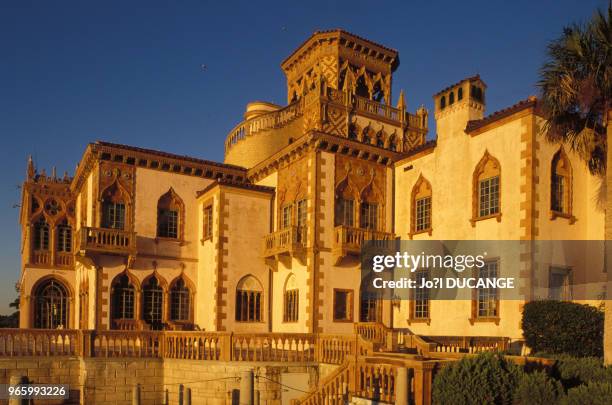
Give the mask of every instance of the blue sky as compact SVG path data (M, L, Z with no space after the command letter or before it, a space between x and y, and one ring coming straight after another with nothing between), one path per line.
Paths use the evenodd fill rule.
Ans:
M294 2L114 1L96 2L0 0L0 137L3 146L0 167L0 313L8 313L8 303L15 297L14 286L20 271L18 208L11 208L21 200L18 185L24 180L27 155L32 154L38 167L72 172L87 143L100 139L223 161L223 142L228 131L241 120L246 102L257 100L286 103L286 89L279 63L316 29L341 28L399 50L401 63L393 78L394 104L401 88L405 90L410 111L423 104L432 111L432 95L448 85L478 72L488 85L487 112L492 112L536 93L537 70L543 61L546 43L558 35L567 23L586 21L597 7L606 7L607 0L477 1L350 1Z

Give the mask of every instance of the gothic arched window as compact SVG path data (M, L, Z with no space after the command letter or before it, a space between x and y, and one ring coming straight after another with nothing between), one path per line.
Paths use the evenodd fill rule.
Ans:
M500 221L501 203L501 168L498 160L492 156L487 151L478 164L473 174L473 221L479 219L497 216Z
M170 319L174 321L186 321L190 319L190 291L181 277L174 284L170 290L170 301L171 305L170 310Z
M255 277L248 275L240 280L236 288L236 297L235 320L241 322L261 322L263 319L263 289L260 283Z
M158 330L162 328L163 312L163 291L159 284L158 279L153 275L144 286L142 290L143 298L143 320L149 324L152 329Z
M119 189L115 183L114 185L108 188L103 195L102 208L102 227L113 229L124 229L125 225L126 209L125 202Z
M33 245L34 250L49 250L49 226L44 217L42 215L39 220L34 224Z
M446 100L445 96L442 96L440 100L440 109L444 109L446 106Z
M450 92L449 97L449 105L452 105L454 103L455 99L454 92Z
M35 328L49 329L64 328L68 328L68 307L69 303L67 290L63 284L54 279L50 279L39 286L34 293L35 306L34 321Z
M551 163L551 177L550 208L553 212L567 215L571 214L572 188L572 169L568 158L563 149L560 149L554 156Z
M458 101L462 100L463 96L463 88L459 88L457 94L457 99Z
M412 204L411 232L416 233L430 231L432 226L432 188L430 183L421 175L415 184L412 190L411 200Z
M284 299L283 322L297 322L299 318L299 290L294 275L290 274L287 279L285 283L284 295Z
M57 246L56 248L58 252L68 253L72 252L72 229L68 223L69 222L65 219L60 223L58 224L56 229L57 237Z
M124 273L117 277L114 281L111 288L112 314L113 320L131 320L135 319L135 289L128 276Z
M164 238L180 239L181 235L182 219L181 217L184 211L184 205L179 196L175 193L173 189L171 189L159 198L157 208L157 236Z

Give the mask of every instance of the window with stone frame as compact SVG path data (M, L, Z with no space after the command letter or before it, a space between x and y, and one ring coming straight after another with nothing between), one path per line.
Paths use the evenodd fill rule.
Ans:
M415 320L426 320L430 318L430 292L429 288L423 287L423 282L428 279L429 269L419 269L413 274L416 281L416 287L414 290L412 312L411 317Z
M501 168L498 160L485 151L485 154L476 167L473 176L473 213L471 221L473 226L475 226L475 222L479 220L494 217L499 221L501 220Z
M299 318L299 289L295 288L284 291L284 301L283 322L297 322Z
M293 221L292 217L293 211L293 204L285 204L281 209L281 219L280 228L282 229L286 229L292 226Z
M56 228L57 238L57 243L56 250L59 252L68 253L72 252L72 229L67 220L63 220Z
M203 214L203 238L204 240L212 238L213 228L213 205L208 205L204 207Z
M111 289L112 315L113 320L131 320L135 319L135 289L129 278L126 274L122 274L113 281Z
M115 183L103 193L102 204L102 217L101 224L103 228L113 229L117 229L121 230L125 229L126 211L126 205L121 192Z
M235 320L238 322L263 322L263 289L258 280L254 277L249 275L240 280L236 289L235 316Z
M181 278L175 282L170 291L170 319L173 321L188 321L190 318L190 290L186 285L184 280Z
M49 250L49 241L50 229L48 224L42 215L34 224L33 235L33 250L42 250L44 251Z
M497 288L483 287L477 289L476 294L476 318L497 318L499 315L499 296ZM478 278L483 279L488 279L497 278L499 275L499 261L495 260L496 261L487 261L483 267L477 270L478 272Z
M549 271L549 294L548 298L552 300L567 301L572 299L572 292L571 268L552 266Z
M363 229L378 230L378 204L369 202L361 202L360 221L360 227Z
M343 322L353 322L353 290L339 289L334 289L333 294L333 317L334 321Z
M421 175L419 177L412 190L411 199L412 203L411 232L416 233L430 231L432 227L431 219L432 213L432 188L430 183Z
M550 208L554 213L564 215L571 215L572 189L572 168L569 160L562 147L554 156L551 163L551 179L550 202Z
M163 290L159 284L158 279L153 275L144 285L142 291L142 306L143 320L150 325L150 328L154 330L159 330L163 328Z
M50 279L42 283L34 292L34 328L47 329L68 328L69 302L68 292L65 286L60 282L54 279Z

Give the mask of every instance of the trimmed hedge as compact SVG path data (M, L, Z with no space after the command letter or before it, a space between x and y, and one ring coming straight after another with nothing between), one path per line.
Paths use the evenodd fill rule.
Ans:
M612 383L592 383L588 385L583 385L570 389L565 397L562 398L561 405L583 405L587 404L592 405L609 405L612 401Z
M506 360L502 355L494 353L486 353L473 357L466 357L443 368L436 376L433 383L433 404L454 404L458 405L467 404L512 404L513 393L522 373L521 368Z
M513 399L513 404L518 405L547 405L556 404L559 398L563 393L563 387L559 382L548 377L546 373L541 371L536 371L529 374L525 374L520 377L518 384L514 392Z
M604 316L602 311L592 306L562 301L533 301L526 304L523 311L522 328L527 345L535 352L546 352L554 354L566 354L577 357L601 357L603 353L603 328Z

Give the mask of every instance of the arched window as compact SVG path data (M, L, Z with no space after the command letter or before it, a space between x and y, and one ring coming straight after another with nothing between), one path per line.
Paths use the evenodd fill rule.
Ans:
M355 227L355 198L352 189L348 183L348 176L336 186L335 211L335 225L340 226Z
M568 215L571 214L572 186L572 170L570 162L562 147L553 157L551 165L551 181L550 204L550 209L555 213Z
M446 106L446 101L445 96L442 96L440 100L440 109L444 109Z
M257 279L249 274L240 280L236 288L236 298L235 319L239 322L262 322L263 304L263 289Z
M285 284L284 297L284 301L283 322L297 322L299 318L299 290L295 278L295 277L292 273L287 279Z
M34 324L35 328L49 329L64 328L68 328L68 307L69 303L67 290L63 284L54 279L50 279L39 286L36 290L34 295L35 303L35 317Z
M188 321L190 318L190 291L181 277L174 284L170 290L170 300L171 304L170 311L170 319L174 321Z
M178 239L182 232L181 233L182 222L181 217L184 210L184 205L182 201L172 188L168 192L161 196L158 202L157 210L158 214L157 219L157 237L166 238Z
M125 202L119 189L116 184L114 184L106 190L103 195L102 208L102 228L119 229L125 229Z
M454 92L450 92L449 97L449 105L452 105L454 103L455 99L455 97Z
M483 93L481 88L473 85L472 84L471 91L472 98L478 101L483 101Z
M65 218L61 223L57 225L56 231L57 235L57 246L56 248L58 252L68 253L72 252L72 229L68 223L68 222Z
M111 290L112 312L113 321L120 320L135 320L135 289L133 285L130 281L128 275L124 273L120 275L113 281Z
M361 97L368 98L370 97L370 93L365 80L364 76L362 75L357 79L356 84L356 89L355 91L356 95Z
M478 164L473 175L473 220L487 218L497 216L499 221L500 208L501 202L500 192L501 186L501 169L498 160L492 156L486 151L484 156Z
M42 215L34 225L33 246L34 250L49 250L49 226L44 217Z
M162 329L163 325L162 323L163 299L163 291L159 284L158 279L153 275L144 286L142 291L143 293L143 320L149 324L151 328L157 330Z
M412 214L411 227L412 233L416 233L430 231L432 227L432 214L431 210L432 206L432 188L430 183L421 175L418 179L413 188L411 197L412 205Z
M463 89L461 88L459 88L457 94L457 99L458 101L462 100L463 96Z
M379 230L380 204L382 200L381 196L374 187L373 178L372 178L369 184L365 186L361 192L360 201L361 199L360 207L359 226L363 229L373 230L375 231Z

